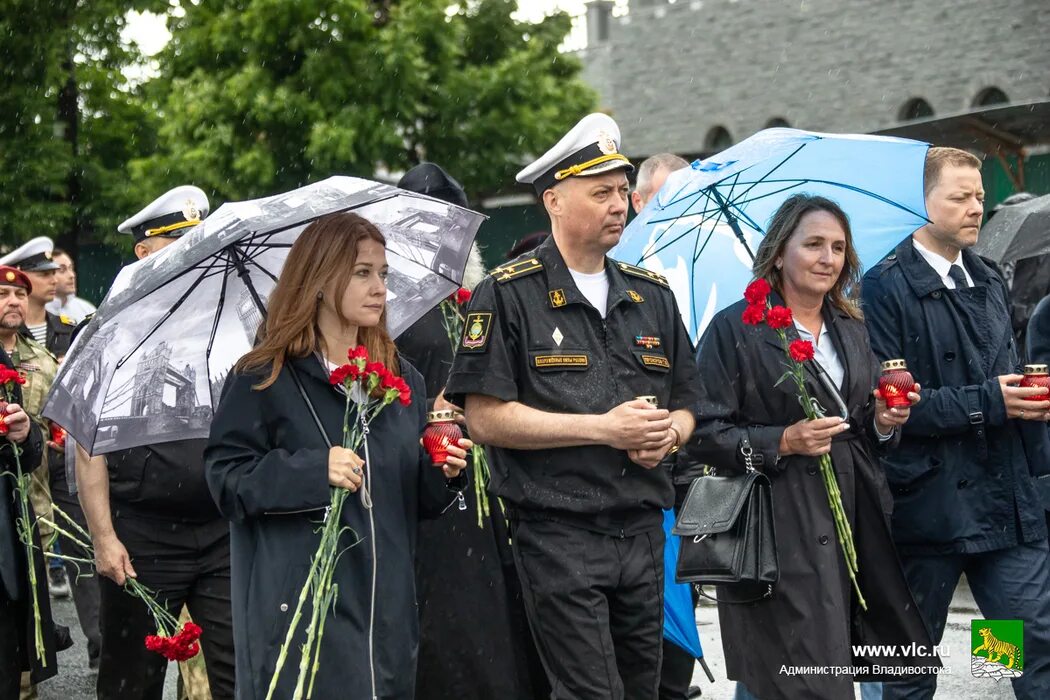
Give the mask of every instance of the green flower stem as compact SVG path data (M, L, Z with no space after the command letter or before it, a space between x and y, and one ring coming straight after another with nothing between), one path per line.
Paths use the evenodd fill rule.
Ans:
M319 569L319 560L315 554L311 564L307 578L300 593L285 639L281 646L275 668L268 689L266 700L271 700L276 689L278 680L282 669L287 659L288 651L292 644L294 636L302 617L302 612L309 593L312 587L312 583Z
M16 519L16 528L19 538L24 545L28 567L28 574L34 619L34 643L36 659L40 662L42 667L47 668L47 660L42 628L42 623L35 565L35 546L32 539L33 524L29 514L29 501L30 475L23 473L20 458L20 447L8 436L9 443L15 458L16 471L15 475L15 491L19 515ZM10 403L10 385L3 387L3 398L6 403Z
M161 636L168 637L172 636L179 625L178 620L168 611L166 607L157 602L155 592L134 578L127 577L124 587L125 591L131 595L140 598L146 605L154 619Z
M489 480L489 470L486 453L481 445L474 445L471 450L473 469L475 494L478 505L477 511L478 515L478 527L483 528L485 518L489 517L490 513L489 501L486 488Z

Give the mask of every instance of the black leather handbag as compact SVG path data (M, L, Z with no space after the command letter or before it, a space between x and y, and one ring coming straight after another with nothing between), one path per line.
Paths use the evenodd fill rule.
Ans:
M671 533L683 537L676 569L676 581L693 583L698 585L715 584L765 593L749 600L736 600L728 602L751 602L770 596L779 575L773 516L771 485L768 477L753 468L750 444L744 438L741 449L746 467L745 474L729 476L703 476L693 481Z

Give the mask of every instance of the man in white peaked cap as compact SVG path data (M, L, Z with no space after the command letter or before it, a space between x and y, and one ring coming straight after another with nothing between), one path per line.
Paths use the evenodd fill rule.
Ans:
M137 213L120 224L117 229L119 233L133 235L135 242L135 253L137 258L141 259L175 241L189 229L198 224L208 215L210 209L208 197L201 189L191 185L177 186L158 197Z
M59 265L53 261L53 241L44 235L29 241L0 258L0 265L6 265L19 269L28 276L34 288L29 297L26 317L21 333L41 344L60 360L65 354L69 347L75 325L70 318L48 312L45 306L54 299L56 291L56 275Z
M101 602L100 628L102 645L96 691L98 700L133 698L162 700L167 660L143 647L142 638L155 632L150 616L143 613L142 603L125 593L123 587L130 576L160 594L157 599L177 618L184 604L204 631L201 641L212 699L231 700L234 696L234 662L230 592L229 523L221 517L204 481L203 454L206 438L152 444L91 457L78 445L76 463L77 486L94 547ZM135 255L142 259L175 241L205 218L210 207L204 192L190 185L169 190L119 226L118 231L135 236Z
M530 623L556 699L589 700L656 699L660 677L663 599L663 511L675 502L670 474L658 464L690 438L695 424L691 409L698 397L692 346L665 278L605 256L619 240L626 222L629 161L619 150L620 130L609 116L595 113L584 118L545 154L518 174L517 181L533 186L550 217L553 235L535 250L492 271L473 293L445 394L451 402L462 406L473 438L492 447L491 490L509 506L514 555Z

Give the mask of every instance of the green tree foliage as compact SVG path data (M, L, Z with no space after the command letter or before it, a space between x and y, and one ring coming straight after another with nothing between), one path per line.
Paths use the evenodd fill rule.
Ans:
M379 170L400 171L424 159L439 162L463 183L473 197L507 188L521 164L550 145L597 101L579 78L579 59L556 51L570 28L568 16L557 14L536 25L513 20L512 0L477 0L450 7L449 0L196 0L168 22L174 38L159 57L163 74L148 87L161 115L157 153L132 163L133 182L146 185L151 193L184 182L196 183L217 200L250 198L288 189L337 173L371 177Z
M142 97L129 84L122 70L141 59L134 48L123 45L120 37L128 10L162 10L168 7L164 0L4 0L0 14L0 193L0 242L10 245L37 235L48 235L72 250L98 232L112 231L138 196L127 188L127 161L152 150L154 128Z

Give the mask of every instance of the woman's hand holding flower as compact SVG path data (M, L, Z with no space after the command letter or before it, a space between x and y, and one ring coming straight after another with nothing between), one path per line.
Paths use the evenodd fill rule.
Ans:
M363 481L363 473L364 461L351 450L334 445L329 451L328 470L328 476L329 484L334 487L347 489L352 492L356 492Z

